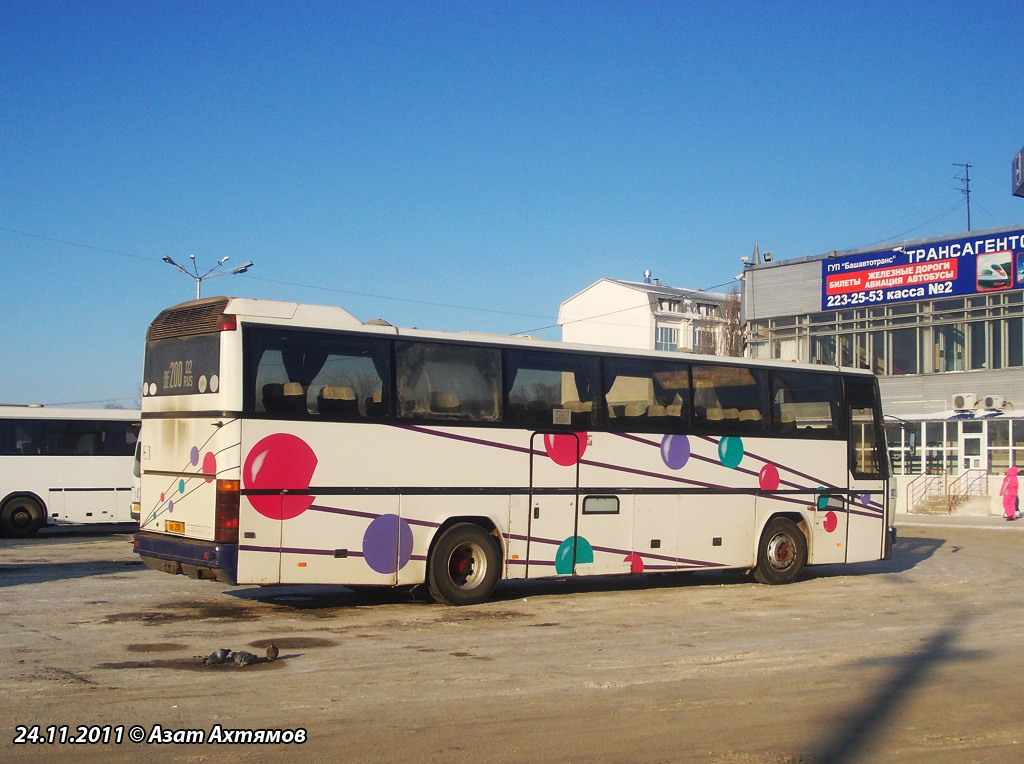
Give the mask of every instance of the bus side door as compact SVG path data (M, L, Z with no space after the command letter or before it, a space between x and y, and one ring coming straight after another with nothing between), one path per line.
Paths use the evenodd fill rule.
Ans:
M887 533L887 479L888 466L882 438L883 429L878 402L876 384L874 378L856 379L847 378L845 382L849 425L849 526L846 562L872 561L884 558Z

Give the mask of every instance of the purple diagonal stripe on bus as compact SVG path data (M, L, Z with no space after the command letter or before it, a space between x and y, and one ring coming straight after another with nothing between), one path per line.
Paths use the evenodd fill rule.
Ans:
M788 472L828 488L839 489L840 487L828 484L812 476L784 465L775 465ZM660 449L660 444L644 438L625 433L614 433L618 436ZM718 463L715 459L695 454L691 454L691 459L696 459L713 465ZM774 464L776 463L753 452L747 452L748 455L764 464ZM808 487L788 480L781 480L780 483L795 489L808 489ZM736 468L736 471L752 476L759 476L757 472L743 468ZM869 507L875 508L879 513L883 512L882 504L870 500ZM713 444L719 442L709 436L694 436Z
M306 554L326 556L333 556L336 550L317 549L290 547L280 547L257 545L239 544L238 550L242 551L301 554ZM347 557L363 557L363 553L359 551L348 550Z
M661 449L661 444L633 435L625 433L614 433L616 436ZM721 463L713 458L691 453L690 458L716 466ZM744 468L738 467L734 471L754 477L760 476L758 472ZM780 480L780 483L795 489L805 489L806 486L786 480ZM763 458L751 453L749 455L765 464L775 464L775 462ZM692 436L698 437L712 443L718 442L708 436ZM785 465L776 465L787 471L800 474ZM815 479L805 475L810 481Z
M593 550L607 553L624 555L633 554L641 555L645 559L652 559L670 562L680 562L700 566L719 566L720 563L698 560L692 560L673 556L638 552L634 550L599 546L593 546ZM533 543L533 542L554 545L560 545L562 541L535 537L531 538L521 534L510 534L505 538L512 540Z
M530 454L532 449L520 446L516 446L453 433L441 432L418 426L412 425L398 425L399 429L402 429L468 443L476 445L480 445L507 450L519 453Z
M327 513L375 519L379 517L383 514L395 514L393 513L376 513L350 509L324 506L313 504L308 509ZM412 519L403 517L402 519L411 525L418 525L426 527L439 527L441 523Z
M613 471L670 481L686 485L711 489L727 489L731 486L710 483L643 470L589 460L581 459L579 463ZM535 453L532 449L489 441L478 438L437 431L413 425L401 425L402 429L473 444L492 447L526 454ZM782 496L772 496L776 500L806 506L806 501ZM652 446L657 444L628 434L616 434ZM819 483L811 476L792 469L783 465L783 468L800 476ZM718 442L707 436L696 436L712 443ZM752 454L750 455L764 463L769 461L762 457ZM714 460L704 457L696 457L714 464ZM796 484L787 483L795 488L807 488ZM752 477L756 472L743 470Z

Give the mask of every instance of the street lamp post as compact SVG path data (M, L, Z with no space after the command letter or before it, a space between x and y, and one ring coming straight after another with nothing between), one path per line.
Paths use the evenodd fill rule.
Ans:
M210 269L200 276L194 254L190 254L191 266L191 271L180 265L167 255L162 256L163 261L175 267L180 271L196 281L196 300L200 299L201 281L219 276L238 274L244 273L254 265L252 261L248 261L242 265L226 270L217 271L230 257L224 256Z

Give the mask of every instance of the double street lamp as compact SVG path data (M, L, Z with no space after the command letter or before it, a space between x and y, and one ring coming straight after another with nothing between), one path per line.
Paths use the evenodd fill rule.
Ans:
M180 265L167 255L162 256L163 261L173 266L196 281L196 300L200 299L201 284L203 280L220 276L245 273L248 269L254 265L251 260L241 265L227 270L217 270L230 258L224 255L210 270L200 275L195 259L194 254L190 254L191 266L191 271Z

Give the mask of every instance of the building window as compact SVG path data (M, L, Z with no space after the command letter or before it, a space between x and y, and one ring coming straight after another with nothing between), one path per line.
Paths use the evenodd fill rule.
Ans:
M656 337L655 350L663 350L672 351L678 349L678 343L679 329L670 327L656 327Z
M664 312L678 313L681 312L681 304L679 300L664 299L660 299L658 305L659 311Z
M908 328L891 331L891 374L896 375L916 374L918 370L917 363L917 333L915 329Z

